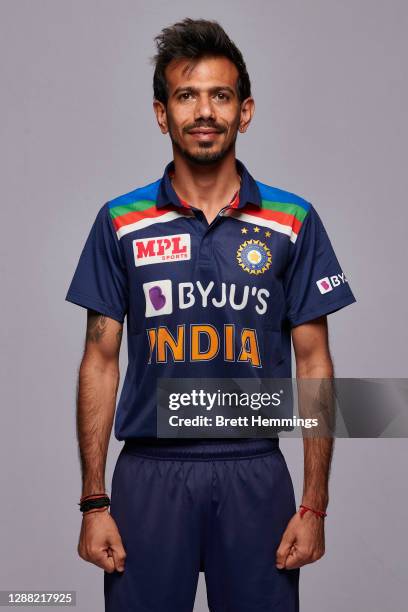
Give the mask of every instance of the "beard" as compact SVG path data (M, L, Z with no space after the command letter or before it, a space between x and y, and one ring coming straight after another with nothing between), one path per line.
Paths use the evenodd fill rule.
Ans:
M229 143L224 144L224 146L217 150L212 150L215 145L211 142L198 142L198 150L191 151L181 145L174 133L171 119L168 116L168 121L169 135L173 146L178 152L182 156L187 160L192 163L203 166L207 166L215 164L225 158L235 146L238 130L238 121L234 136Z

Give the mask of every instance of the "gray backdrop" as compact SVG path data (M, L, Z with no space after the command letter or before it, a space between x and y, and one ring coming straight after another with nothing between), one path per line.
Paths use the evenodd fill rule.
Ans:
M154 53L153 38L162 27L186 16L218 19L242 50L252 81L257 110L249 133L239 136L237 155L259 180L295 192L314 203L325 224L358 302L329 317L331 345L338 377L405 377L407 358L406 263L407 45L407 4L397 0L323 0L174 2L117 0L1 0L1 154L3 213L1 248L3 264L2 372L3 380L1 434L1 589L76 589L79 612L103 610L103 571L81 560L76 553L81 517L76 503L81 492L75 435L75 384L84 341L86 311L63 300L95 214L104 201L160 177L171 152L169 139L159 133L152 110L152 69L147 58ZM301 612L360 610L400 612L406 609L406 480L407 440L340 440L336 444L327 521L327 555L301 570ZM302 440L281 441L300 503L303 471ZM194 612L207 611L204 577L201 573ZM120 445L114 438L109 449L108 487ZM120 360L124 375L126 335Z

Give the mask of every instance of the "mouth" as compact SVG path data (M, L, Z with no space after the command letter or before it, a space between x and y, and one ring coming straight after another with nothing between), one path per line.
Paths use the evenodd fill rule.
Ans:
M201 133L218 132L220 131L215 128L211 127L201 127L197 128L194 128L190 130L189 129L189 133Z
M200 140L207 140L213 138L219 134L220 132L217 130L213 128L196 128L194 129L189 131L188 133L193 137Z

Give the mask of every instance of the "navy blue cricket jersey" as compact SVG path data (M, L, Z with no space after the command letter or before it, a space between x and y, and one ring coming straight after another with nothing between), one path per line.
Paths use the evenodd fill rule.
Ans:
M236 161L242 185L230 203L222 208L209 225L202 211L178 197L171 183L174 161L168 164L161 179L106 202L99 210L84 247L65 299L86 308L91 308L122 323L126 316L128 348L128 366L116 414L114 432L118 440L143 437L156 437L156 380L162 377L201 378L291 378L291 327L336 311L356 301L339 263L322 222L314 207L299 195L256 181L240 161Z

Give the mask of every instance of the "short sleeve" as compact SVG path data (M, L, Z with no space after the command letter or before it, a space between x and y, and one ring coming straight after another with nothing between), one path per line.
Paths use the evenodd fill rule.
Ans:
M65 300L86 308L92 309L123 323L125 315L128 309L128 291L127 272L119 242L114 230L110 216L108 202L100 208L84 246L66 296Z
M314 207L310 204L310 208L302 224L295 243L291 244L292 252L289 258L289 262L285 271L283 281L286 303L286 317L292 327L334 312L356 301L345 274L342 270L326 231L320 218Z

